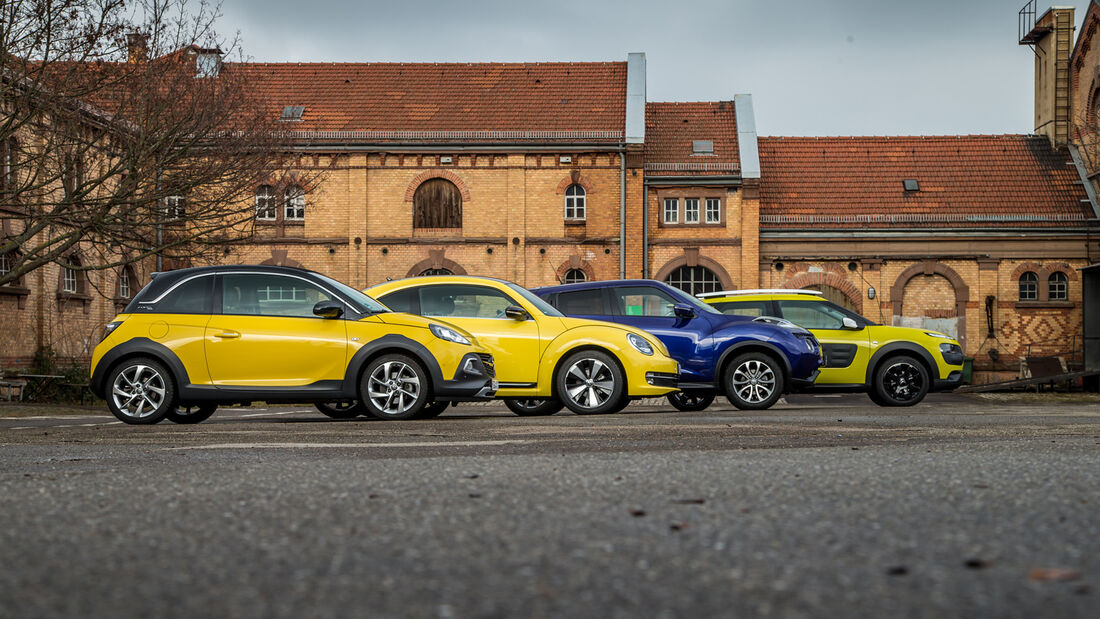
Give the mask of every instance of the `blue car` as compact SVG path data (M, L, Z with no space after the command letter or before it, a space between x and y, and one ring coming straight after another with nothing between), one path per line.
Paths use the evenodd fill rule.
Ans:
M680 290L655 280L616 280L581 283L539 288L532 291L567 315L615 322L645 329L660 339L680 365L680 392L668 396L670 403L679 410L703 410L712 403L717 393L723 393L738 409L767 409L785 393L812 385L823 362L819 343L809 331L779 318L726 315Z

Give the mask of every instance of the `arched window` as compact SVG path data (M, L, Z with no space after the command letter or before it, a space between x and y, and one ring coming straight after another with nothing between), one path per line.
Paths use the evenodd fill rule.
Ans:
M460 190L450 181L440 178L432 178L418 186L413 197L413 228L461 228L462 224L461 210L462 206L462 199Z
M578 283L587 281L587 275L584 270L574 268L567 271L564 276L564 283L569 284Z
M666 283L682 290L693 296L701 293L721 291L721 282L718 276L708 268L701 266L681 266L668 275Z
M290 221L303 221L305 217L305 193L301 186L291 185L285 190L285 206L284 219Z
M1022 274L1019 279L1019 301L1038 300L1038 277L1035 272L1027 271Z
M586 219L586 192L583 186L577 184L573 184L568 187L565 192L565 220L582 221Z
M18 161L18 149L19 145L16 139L12 137L0 143L0 190L11 190L15 188L16 184L16 176Z
M80 258L74 254L64 258L61 265L60 292L67 294L84 294L84 281L83 272L79 269L82 265Z
M1068 278L1066 274L1060 271L1055 271L1050 274L1048 278L1048 299L1051 301L1061 301L1068 300Z
M448 269L444 268L429 268L418 274L421 276L448 275L453 275L453 272Z
M118 297L122 300L130 300L137 288L137 277L132 267L128 265L123 267L120 273L118 284Z
M276 221L278 212L276 203L274 187L268 185L261 185L256 190L255 196L256 214L257 221Z

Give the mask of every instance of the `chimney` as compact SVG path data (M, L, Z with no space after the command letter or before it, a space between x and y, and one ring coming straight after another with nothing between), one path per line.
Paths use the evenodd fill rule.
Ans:
M127 49L128 55L126 60L130 63L144 62L148 60L148 35L137 32L127 34Z
M1071 110L1069 73L1074 31L1074 7L1052 7L1036 18L1035 0L1031 0L1019 13L1020 33L1020 44L1032 46L1035 57L1034 121L1034 133L1047 136L1054 147L1062 147L1069 143L1071 121Z

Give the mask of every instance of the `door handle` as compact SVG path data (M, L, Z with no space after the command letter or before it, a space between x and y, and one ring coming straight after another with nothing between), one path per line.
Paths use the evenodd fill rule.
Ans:
M234 338L238 338L242 335L238 332L232 331L224 331L226 332L215 333L215 337L229 339Z

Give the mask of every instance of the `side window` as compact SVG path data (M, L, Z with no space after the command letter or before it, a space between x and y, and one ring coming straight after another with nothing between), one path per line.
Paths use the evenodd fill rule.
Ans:
M673 306L678 302L674 298L659 289L641 286L621 287L612 289L612 298L620 314L628 316L675 317Z
M557 308L566 315L606 315L603 299L603 289L590 289L572 292L563 292L558 295Z
M457 285L445 285L425 286L418 288L421 314L425 316L461 318L504 318L504 310L509 306L518 304L504 293L490 287L455 284Z
M841 329L843 325L843 319L846 315L840 311L828 305L812 301L789 301L778 301L783 318L805 328L812 329Z
M313 308L317 302L325 300L334 300L334 296L312 283L297 278L275 275L251 274L227 274L222 277L222 299L221 314L237 315L304 317L314 317Z
M769 315L770 310L768 301L739 301L735 302L716 303L715 306L722 314L755 317Z
M377 299L390 309L396 312L402 312L414 314L420 314L418 288L408 288L387 294Z
M205 314L210 312L213 276L205 276L189 280L179 285L155 305L153 309L157 313L188 314Z

